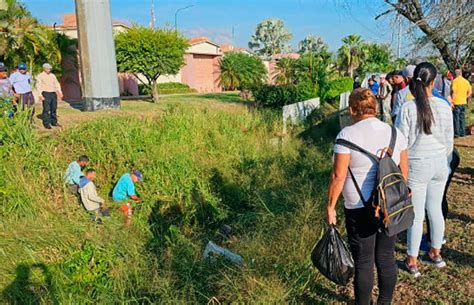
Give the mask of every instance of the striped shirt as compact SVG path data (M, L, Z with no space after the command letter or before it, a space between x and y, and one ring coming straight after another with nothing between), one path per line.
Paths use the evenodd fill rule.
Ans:
M435 97L430 97L430 106L433 113L434 120L431 127L432 134L427 135L417 128L417 110L415 101L407 101L401 106L400 114L397 118L395 124L407 138L408 142L408 155L409 159L425 159L436 158L445 156L449 159L453 150L453 139L454 137L452 112L450 106L442 99Z

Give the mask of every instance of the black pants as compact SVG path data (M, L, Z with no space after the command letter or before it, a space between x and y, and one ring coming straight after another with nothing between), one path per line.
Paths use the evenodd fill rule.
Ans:
M454 135L457 137L464 137L465 135L465 117L466 105L455 105L453 110L454 130Z
M395 246L396 236L390 237L383 233L378 232L376 227L371 222L364 208L350 210L345 208L346 226L350 246L355 265L354 291L356 304L370 304L372 295L374 276L374 265L376 266L378 277L379 298L376 304L390 304L392 299L397 279L397 268L395 258Z
M450 163L451 172L446 183L443 196L442 205L442 211L444 219L446 220L448 212L448 208L447 193L452 179L455 171L458 167L460 163L460 155L457 149L455 148L454 148L451 162ZM431 242L431 237L430 224L429 220L426 216L427 222L426 220L427 230L427 241Z
M43 124L46 128L52 125L54 126L58 124L57 119L57 94L54 92L42 92L42 96L44 97L43 106L43 111L42 116Z

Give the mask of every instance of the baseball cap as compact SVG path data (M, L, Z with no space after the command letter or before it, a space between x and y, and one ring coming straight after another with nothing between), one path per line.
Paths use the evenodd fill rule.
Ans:
M134 170L133 173L137 178L139 182L140 180L140 183L143 179L143 174L138 170Z
M404 77L413 78L414 71L416 67L415 65L409 65L404 68L406 69L403 69L402 74Z
M402 70L396 70L391 73L393 76L403 76Z
M379 77L382 78L386 78L387 75L385 74L380 74Z
M21 70L26 70L27 69L27 65L23 63L20 63L17 68Z
M45 63L45 65L44 63L42 67L45 69L52 69L52 67L49 63Z

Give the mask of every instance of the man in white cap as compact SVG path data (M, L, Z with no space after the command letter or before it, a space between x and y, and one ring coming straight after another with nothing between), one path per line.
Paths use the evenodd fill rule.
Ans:
M62 127L58 124L57 115L57 106L58 98L62 100L62 93L60 85L55 75L51 73L52 67L48 62L43 65L43 71L37 77L37 88L41 96L39 97L43 104L43 111L42 116L43 124L46 129L51 129L51 126Z
M393 90L391 85L386 80L386 74L382 74L378 77L380 78L380 83L377 95L376 94L378 101L379 99L379 105L381 116L381 120L387 123L391 123L391 104L392 92Z
M401 90L397 92L391 114L393 122L395 123L396 119L396 118L399 114L401 109L401 106L407 101L413 99L413 97L410 92L409 87L410 86L407 86ZM405 82L408 84L411 79L413 78L413 74L416 67L415 65L407 65L404 70L403 68L402 74L405 79Z

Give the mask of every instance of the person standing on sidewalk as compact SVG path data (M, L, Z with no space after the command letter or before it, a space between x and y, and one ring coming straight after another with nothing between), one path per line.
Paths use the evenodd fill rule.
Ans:
M58 124L57 113L57 108L58 98L61 99L63 97L60 85L55 75L51 73L52 67L48 62L43 65L43 71L37 77L37 88L40 94L40 99L43 104L43 111L42 116L43 124L46 129L51 129L51 126L62 127Z
M18 98L19 106L21 105L23 111L25 107L32 107L34 104L34 97L32 91L32 87L31 74L27 70L26 64L22 63L17 66L18 70L10 75L10 81L13 87L14 92L16 97ZM32 117L34 114L34 106L33 111Z
M392 95L391 95L393 90L392 87L386 79L386 75L381 73L380 78L380 84L378 92L376 96L379 102L379 107L381 116L381 120L386 123L391 123L391 103Z
M468 80L463 77L461 69L455 69L455 78L452 82L452 90L451 90L453 105L454 137L465 137L465 115L467 103L467 99L472 95L472 87Z

